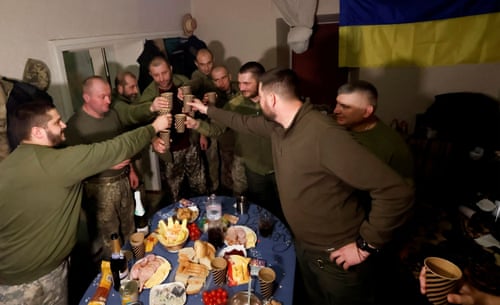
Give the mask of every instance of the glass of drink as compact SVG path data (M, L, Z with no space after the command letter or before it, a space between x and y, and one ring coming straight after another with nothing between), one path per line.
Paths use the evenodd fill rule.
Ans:
M220 220L217 224L211 223L208 224L208 228L207 232L208 236L208 242L210 242L214 247L219 248L223 246L224 242L224 235L220 222Z
M266 211L261 211L259 215L259 220L258 224L259 234L263 237L267 237L271 235L273 231L275 220L272 214Z
M206 211L207 219L209 222L214 221L218 221L221 219L222 213L222 208L221 203L216 197L213 193L207 200L206 205Z

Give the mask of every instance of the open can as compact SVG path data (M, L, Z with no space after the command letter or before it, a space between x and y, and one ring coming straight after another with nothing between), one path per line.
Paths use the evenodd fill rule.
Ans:
M134 280L129 280L131 281L124 281L120 287L121 302L122 305L128 305L137 304L138 299L139 295L139 289L138 282Z

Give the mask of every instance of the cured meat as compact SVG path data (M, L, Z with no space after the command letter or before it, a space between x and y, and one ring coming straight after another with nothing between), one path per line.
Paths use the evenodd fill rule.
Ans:
M134 265L131 270L131 278L139 281L140 291L144 287L144 283L150 279L156 271L165 261L162 257L157 256L153 254L149 254L135 264Z

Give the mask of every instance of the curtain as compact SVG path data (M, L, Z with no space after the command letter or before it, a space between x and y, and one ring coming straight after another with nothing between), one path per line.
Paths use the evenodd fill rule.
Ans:
M277 7L286 23L292 28L289 31L287 40L290 47L295 53L299 54L305 52L308 48L310 38L312 34L312 28L314 24L315 17L317 6L317 0L273 0L276 7Z

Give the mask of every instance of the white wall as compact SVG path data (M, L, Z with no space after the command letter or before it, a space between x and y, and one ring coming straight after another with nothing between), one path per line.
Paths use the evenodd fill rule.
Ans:
M259 61L267 69L277 66L277 52L276 19L282 17L271 0L254 0L250 1L240 0L191 0L192 14L198 22L198 28L195 34L201 39L205 41L216 55L216 63L221 64L226 64L234 75L242 64L248 61ZM318 0L318 14L329 14L338 13L339 0Z
M500 98L500 63L477 65L463 65L448 67L416 68L389 68L371 69L363 68L355 73L360 78L373 82L379 90L380 98L380 105L377 111L378 115L385 121L389 123L394 118L406 120L413 129L415 114L424 112L433 100L434 95L453 91L473 91L482 92ZM270 0L191 0L193 14L198 21L199 27L196 34L210 45L218 46L222 43L222 58L217 58L218 62L229 60L229 66L234 75L240 64L250 60L260 60L266 68L274 67L277 63L275 46L277 39L275 31L276 26L275 19L280 17L279 13ZM317 14L339 14L339 0L319 0ZM215 49L217 55L220 49Z
M149 33L168 32L182 33L181 21L182 15L190 11L190 1L182 0L101 0L70 1L64 0L0 0L0 40L2 44L0 51L0 75L21 79L27 58L37 58L48 64L51 70L56 70L49 45L49 40L54 40ZM123 61L123 66L135 64L135 60L139 54L131 54L124 51L118 52L117 57ZM61 96L58 86L63 85L53 81L49 90L59 105Z
M456 92L467 91L484 93L496 98L500 98L500 63L489 64L445 66L425 68L394 68L360 69L359 77L373 83L379 89L379 106L377 113L383 120L389 123L394 118L405 120L409 123L410 128L414 128L415 114L424 112L433 101L435 95L450 92ZM473 103L469 106L474 107Z
M271 0L193 0L189 1L181 0L41 0L0 0L0 40L2 44L0 51L0 75L21 79L26 58L35 58L45 61L53 71L56 68L52 59L48 40L61 39L166 32L182 33L180 21L183 14L191 12L198 22L198 28L195 34L209 44L217 56L216 63L226 63L234 73L242 63L251 60L261 61L267 69L277 65L277 50L276 19L281 17ZM400 68L360 69L359 77L373 82L379 89L381 98L378 113L382 119L388 122L394 118L404 119L413 124L415 114L424 111L431 102L436 94L452 91L479 91L499 98L500 92L500 62L499 64L465 65L451 67L415 68ZM122 44L129 47L116 49L115 57L124 67L134 65L140 43L127 41ZM339 0L318 0L318 14L339 14ZM63 85L59 82L53 82L49 91L56 98L56 102L61 99L58 87Z

